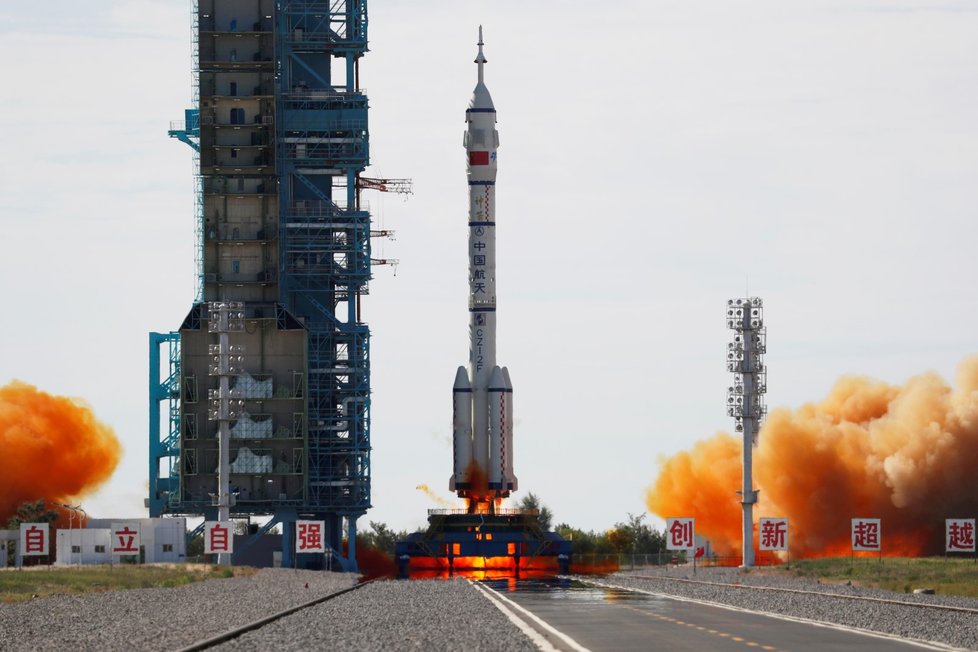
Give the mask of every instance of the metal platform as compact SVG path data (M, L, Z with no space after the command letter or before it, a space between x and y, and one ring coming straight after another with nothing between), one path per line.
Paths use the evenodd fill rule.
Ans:
M494 513L471 513L464 510L428 510L429 528L424 532L417 532L396 543L395 552L399 577L406 578L413 574L436 572L451 575L458 572L477 571L498 571L519 576L521 572L542 571L554 574L568 574L571 557L571 543L556 533L543 530L540 526L537 511L498 510Z

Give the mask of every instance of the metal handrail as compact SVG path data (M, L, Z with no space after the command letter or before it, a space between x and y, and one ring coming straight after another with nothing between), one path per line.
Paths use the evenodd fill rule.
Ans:
M450 508L446 509L427 509L428 516L437 515L479 515L483 516L494 515L516 515L539 516L539 510L532 509L510 508L497 508L493 514L481 512L471 512L467 509L463 508Z

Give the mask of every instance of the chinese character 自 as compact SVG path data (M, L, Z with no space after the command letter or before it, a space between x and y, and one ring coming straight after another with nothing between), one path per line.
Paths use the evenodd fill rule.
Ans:
M228 528L222 526L218 524L212 527L210 531L211 550L228 551Z

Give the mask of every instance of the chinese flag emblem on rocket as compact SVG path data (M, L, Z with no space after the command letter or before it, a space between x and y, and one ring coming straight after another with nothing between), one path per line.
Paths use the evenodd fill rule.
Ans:
M489 165L489 151L473 151L469 153L469 165Z

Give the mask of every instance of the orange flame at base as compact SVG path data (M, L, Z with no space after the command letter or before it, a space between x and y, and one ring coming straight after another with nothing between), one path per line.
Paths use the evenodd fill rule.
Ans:
M451 565L447 557L415 557L410 560L409 573L411 577L432 578L456 576L474 579L493 579L517 576L526 578L537 577L551 577L558 574L559 566L556 557L511 557L507 556L495 557L472 557L461 556L452 558Z
M466 478L470 488L458 492L460 497L466 501L466 509L468 513L483 514L497 513L502 504L503 498L509 494L508 490L504 495L497 490L489 488L486 474L477 463L473 460L466 469Z

